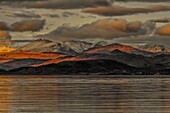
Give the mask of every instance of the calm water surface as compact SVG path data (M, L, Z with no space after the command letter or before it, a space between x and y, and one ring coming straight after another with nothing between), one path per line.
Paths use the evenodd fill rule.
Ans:
M93 79L90 77L85 78L73 77L37 77L29 76L25 77L21 76L17 77L5 76L0 76L0 113L170 113L170 78L116 78L112 77L104 78L93 77Z

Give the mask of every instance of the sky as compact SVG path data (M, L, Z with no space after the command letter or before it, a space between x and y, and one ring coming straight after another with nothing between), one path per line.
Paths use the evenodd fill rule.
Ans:
M169 0L0 0L0 31L5 30L11 36L5 37L8 39L6 40L17 41L10 46L19 46L23 44L27 43L31 40L34 40L38 38L43 38L54 41L69 40L78 40L93 41L95 42L105 40L111 43L123 43L131 45L153 44L164 45L169 46L170 40L169 31L170 27L165 25L169 25L169 21L162 21L170 18L170 4ZM0 37L0 42L5 41L4 37Z

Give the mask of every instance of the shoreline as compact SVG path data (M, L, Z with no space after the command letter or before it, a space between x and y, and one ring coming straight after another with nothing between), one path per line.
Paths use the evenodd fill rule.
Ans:
M31 77L36 78L40 78L38 77L45 78L76 78L74 79L83 78L81 79L86 78L92 78L90 79L97 78L111 78L120 79L122 78L129 79L127 78L132 79L136 79L140 78L140 79L144 78L142 79L149 78L170 78L170 75L0 75L0 78L4 77L5 79L6 77L13 78L19 78L17 77L22 78L20 77L27 78Z

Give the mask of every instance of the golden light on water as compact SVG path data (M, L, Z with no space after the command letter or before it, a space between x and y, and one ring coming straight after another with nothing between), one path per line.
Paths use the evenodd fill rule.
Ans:
M12 100L11 102L12 98L13 88L12 79L11 79L7 77L0 77L0 112L3 113L9 112L9 109L10 111Z

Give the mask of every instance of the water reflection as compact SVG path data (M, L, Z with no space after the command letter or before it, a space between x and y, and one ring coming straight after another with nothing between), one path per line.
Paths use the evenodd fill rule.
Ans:
M2 77L0 79L0 113L4 113L9 111L8 110L10 109L12 94L12 87L13 87L11 83L11 79L7 79Z
M113 78L78 78L44 77L23 77L0 77L0 109L2 113L166 113L170 112L170 78L155 78L135 79L133 78L129 79L123 78L119 79Z

